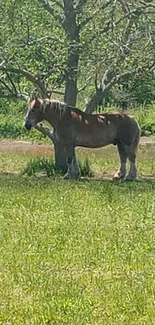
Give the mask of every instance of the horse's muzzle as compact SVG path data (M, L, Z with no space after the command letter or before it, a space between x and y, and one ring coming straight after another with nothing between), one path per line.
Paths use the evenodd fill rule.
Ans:
M32 124L28 121L27 120L24 124L24 126L26 129L27 130L31 130L32 126Z

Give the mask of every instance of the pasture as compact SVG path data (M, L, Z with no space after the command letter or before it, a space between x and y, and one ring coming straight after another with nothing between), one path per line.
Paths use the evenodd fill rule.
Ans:
M88 154L90 163L95 175L92 179L85 178L80 181L65 181L61 177L47 178L44 174L30 177L21 174L32 157L43 154L43 152L32 150L4 150L0 152L0 221L1 237L0 254L0 307L0 324L15 325L43 325L47 324L88 325L150 325L155 323L155 238L154 234L155 222L155 165L154 161L155 155L154 145L149 145L140 145L138 157L138 163L140 178L138 182L111 181L111 177L118 165L118 156L114 147L108 147L98 150L78 150L78 157L83 161ZM44 154L49 155L51 151L45 150Z

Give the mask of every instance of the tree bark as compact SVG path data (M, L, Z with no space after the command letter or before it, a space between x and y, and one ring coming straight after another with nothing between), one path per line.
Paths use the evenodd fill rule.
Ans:
M78 91L77 86L77 75L79 59L80 52L79 54L80 33L80 27L77 23L77 13L74 7L73 2L73 1L68 0L64 0L64 9L65 19L62 25L64 29L68 42L68 52L66 68L66 76L65 74L66 81L65 90L64 101L68 104L74 106L76 106L77 96Z
M70 45L69 49L68 50L67 69L66 72L66 82L65 89L64 102L72 106L76 106L77 96L78 91L77 88L77 74L79 57L79 53L77 49L76 48L76 44L74 45Z
M102 88L101 90L100 88L96 90L92 95L90 99L86 105L85 113L90 114L92 114L101 103L102 102L103 102L105 98L106 100L107 92L102 90Z
M67 161L65 156L64 149L60 144L58 141L54 141L55 158L55 163L56 167L62 172L63 176L67 171L68 166L67 165Z

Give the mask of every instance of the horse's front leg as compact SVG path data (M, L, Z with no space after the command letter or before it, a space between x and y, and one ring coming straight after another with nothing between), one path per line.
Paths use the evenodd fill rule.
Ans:
M69 148L65 148L66 157L67 161L68 167L67 173L64 176L65 179L76 179L80 178L80 171L77 161L75 153L75 148L71 148L67 147Z
M78 162L76 157L75 150L74 148L74 151L72 163L73 168L74 178L79 179L81 175L81 173Z

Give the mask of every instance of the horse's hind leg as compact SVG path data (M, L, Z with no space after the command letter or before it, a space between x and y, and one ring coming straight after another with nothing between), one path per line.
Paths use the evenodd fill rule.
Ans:
M133 145L129 146L126 146L126 148L125 146L126 150L129 160L130 164L130 168L128 173L126 177L126 180L130 180L132 181L136 180L137 176L136 158L136 155L134 151Z
M127 158L127 154L125 150L124 145L121 143L120 142L117 146L119 154L120 160L120 167L116 174L114 175L113 179L124 179L126 174L126 166Z
M136 154L134 149L134 145L129 145L131 146L125 146L125 149L127 153L129 160L130 164L130 168L128 173L126 177L126 180L130 180L132 181L136 180L137 176L136 158Z
M128 146L125 146L125 148L128 158L129 158L130 166L129 172L126 178L126 180L130 180L132 181L136 180L137 176L136 158L136 155L139 143L140 137L140 130L138 130L137 136L134 141L132 145Z

